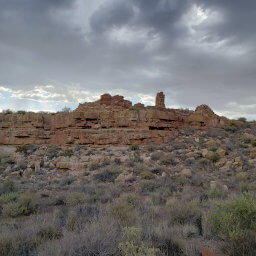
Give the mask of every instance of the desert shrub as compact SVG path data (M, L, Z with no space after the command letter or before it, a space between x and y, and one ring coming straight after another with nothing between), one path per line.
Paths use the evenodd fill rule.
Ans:
M17 146L16 147L16 152L23 153L25 154L35 146L31 145L19 145Z
M176 198L168 203L169 211L170 211L171 221L176 224L183 224L181 225L192 223L192 224L196 224L201 217L201 211L199 207L199 203L198 202L194 200L186 202L176 200Z
M138 175L139 174L141 174L143 172L149 171L149 168L146 164L142 163L137 163L133 169L133 172Z
M101 169L99 173L95 174L94 174L93 178L98 181L105 182L114 182L116 178L117 178L120 173L119 169L110 167L106 167L106 168Z
M22 115L26 114L26 111L24 110L19 110L15 113Z
M138 194L134 193L125 193L121 195L119 199L122 202L124 202L133 207L133 208L137 206L140 200L140 198Z
M85 194L77 192L71 192L66 195L65 202L66 204L72 206L80 204L83 204L85 201Z
M141 158L140 151L137 150L133 152L133 156L130 158L130 162L131 161L135 163L138 163L143 162L143 159Z
M156 161L157 161L162 157L162 153L160 152L156 152L152 154L151 155L151 160Z
M157 168L153 168L151 171L153 174L160 175L165 171L161 168L155 167Z
M209 158L209 160L213 163L215 163L219 161L220 157L217 153L212 154Z
M236 124L237 123L231 122L229 126L225 127L225 130L229 132L234 133L238 130L238 128Z
M75 211L70 211L66 222L66 227L67 229L72 231L74 230L78 220L78 217Z
M2 110L2 113L7 115L8 114L13 114L13 111L10 109L4 109L6 110Z
M74 153L72 149L64 149L66 150L62 151L60 155L63 156L67 157L71 157Z
M2 205L10 202L15 201L19 198L19 194L17 193L11 193L7 194L4 194L0 196L0 205Z
M210 189L208 194L209 198L214 199L223 199L227 197L227 193L224 189L222 185L218 184L217 184L212 188Z
M38 249L38 255L43 256L61 256L65 255L72 256L80 256L84 255L88 256L113 255L118 255L118 244L120 240L120 234L119 229L114 220L107 218L104 216L96 221L93 221L87 224L84 229L79 232L64 232L62 238L43 244Z
M155 175L151 172L149 171L145 171L141 173L140 172L140 176L143 180L144 179L148 180L155 179Z
M156 256L159 251L159 249L152 248L148 248L142 241L141 243L141 230L135 227L127 227L123 229L124 242L119 243L118 247L119 247L123 256Z
M151 194L152 200L155 205L161 205L165 204L167 199L172 193L170 189L165 187L161 187L157 189L156 190L156 191Z
M246 122L246 118L244 117L240 117L236 120L243 122Z
M252 144L253 147L256 147L256 141L253 141Z
M165 155L160 158L160 164L163 165L174 165L176 163L172 155L170 154L166 155Z
M139 150L139 145L135 144L134 144L130 146L129 149L129 150L134 151Z
M185 240L198 233L197 228L193 225L189 224L181 225L172 225L166 220L162 220L158 223L154 223L147 232L147 234L142 234L147 237L148 237L154 247L159 249L161 253L159 255L182 256L197 256L201 255L195 248L192 244Z
M153 192L158 189L161 185L162 184L160 184L154 180L144 180L146 181L142 181L140 184L139 190L141 194L147 194Z
M61 179L60 184L62 186L71 185L75 180L75 178L73 177L65 177Z
M23 215L23 209L18 202L11 202L7 204L4 204L2 208L2 212L4 216L13 217L13 218L18 216Z
M14 162L13 158L10 156L2 156L1 159L1 164L13 164Z
M35 254L36 245L37 247L37 242L35 237L23 236L19 237L21 236L14 234L7 234L3 235L0 235L0 255L7 256L14 256L19 255L26 256L33 255L34 252Z
M91 149L90 149L86 152L86 156L95 155L95 151Z
M98 170L96 169L100 168L100 164L97 162L92 162L89 167L89 170L91 171Z
M236 198L231 199L227 201L215 204L211 212L210 211L208 222L211 230L222 239L223 239L230 245L229 249L229 253L233 255L246 255L251 256L255 255L256 245L256 200L254 195L250 193L246 193Z
M121 163L121 159L117 157L114 159L115 164L120 165Z
M213 152L216 152L217 151L217 147L216 146L212 146L212 148L211 146L209 150Z
M46 152L46 156L50 158L48 159L53 159L54 157L58 157L59 155L60 149L59 147L55 145L56 146L52 146L48 148Z
M111 211L113 215L114 216L126 226L128 226L132 224L134 219L132 214L133 206L130 204L126 202L122 202L118 201L119 202L115 202L111 207Z
M26 192L22 194L21 193L17 199L15 195L15 197L16 201L12 201L2 205L2 211L3 215L11 217L16 217L22 215L30 215L30 214L35 212L37 208L38 204L38 197L36 194L28 193L30 192Z
M2 194L6 194L16 191L16 187L13 181L12 181L8 179L9 180L4 181L1 185L0 183L0 195Z
M52 225L47 225L42 227L41 227L39 231L37 232L37 236L40 241L41 242L51 240L58 239L62 237L62 233L61 228L57 227L55 227Z
M149 152L154 152L156 149L156 145L150 144L146 146L146 150Z
M66 106L65 107L64 106L60 112L61 113L68 113L72 112L71 108Z

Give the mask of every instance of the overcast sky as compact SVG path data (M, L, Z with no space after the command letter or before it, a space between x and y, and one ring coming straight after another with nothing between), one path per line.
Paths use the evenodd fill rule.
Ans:
M256 120L256 0L251 0L89 0L0 0L0 109L57 111L66 106L74 108L81 102L97 100L102 93L121 94L134 103L141 101L147 105L154 104L155 93L162 90L166 95L166 106L171 107L195 108L199 104L208 104L216 113L235 118L243 116Z

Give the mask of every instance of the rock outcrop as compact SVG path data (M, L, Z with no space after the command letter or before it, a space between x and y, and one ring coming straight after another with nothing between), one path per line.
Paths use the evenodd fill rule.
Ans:
M227 120L215 114L208 106L204 105L197 107L195 111L165 108L164 95L162 92L157 94L155 106L146 107L142 104L138 103L133 106L131 102L119 95L113 96L109 94L103 94L99 101L80 104L76 110L71 113L65 113L43 114L39 113L11 114L0 114L0 144L8 145L31 144L57 144L61 145L68 144L77 144L100 145L155 143L161 143L166 142L176 134L178 130L190 126L196 129L206 129L223 125Z
M164 104L165 100L165 94L164 96L163 92L158 92L160 93L157 93L155 105L156 108L161 109L165 109L165 102Z

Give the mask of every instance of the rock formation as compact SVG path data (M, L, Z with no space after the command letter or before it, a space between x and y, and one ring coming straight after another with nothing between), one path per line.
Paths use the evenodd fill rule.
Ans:
M163 92L158 92L160 93L157 93L155 104L155 107L159 109L164 109L165 107L165 102L164 104L165 98L165 94L164 96Z
M10 145L29 144L76 144L101 145L127 144L156 143L162 143L168 141L171 137L175 136L178 130L190 126L196 129L205 129L218 126L225 124L227 120L215 114L208 106L204 105L197 107L195 111L165 108L164 95L162 92L157 94L156 101L156 105L147 107L140 103L134 105L123 97L119 95L113 96L106 94L102 95L98 101L81 104L71 113L65 113L43 114L39 113L11 114L0 114L0 144Z

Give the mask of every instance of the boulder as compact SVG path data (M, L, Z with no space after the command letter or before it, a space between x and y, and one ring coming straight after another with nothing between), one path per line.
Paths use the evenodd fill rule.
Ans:
M192 177L192 173L190 169L183 169L181 172L181 176L187 178L188 178Z
M226 153L227 152L223 149L219 148L220 149L217 149L216 153L218 154L220 158L221 158L225 157Z

